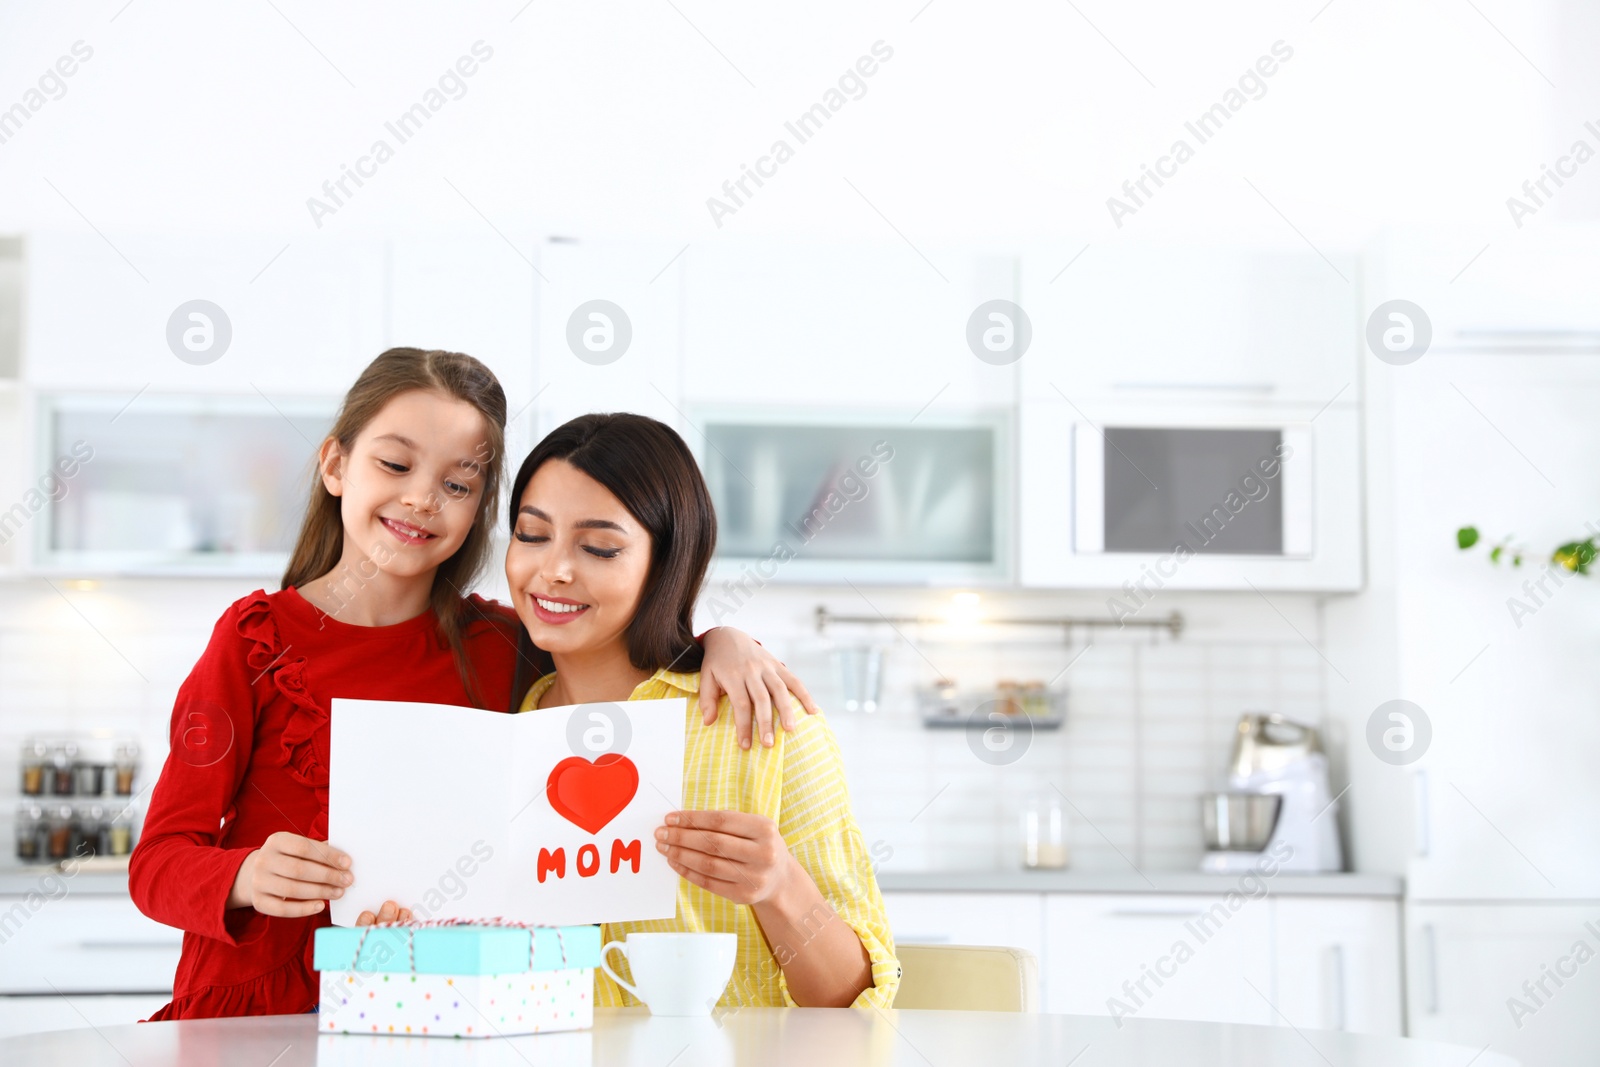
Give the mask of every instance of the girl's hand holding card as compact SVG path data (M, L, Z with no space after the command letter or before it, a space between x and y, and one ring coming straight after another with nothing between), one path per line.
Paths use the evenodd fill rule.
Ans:
M262 846L246 857L237 874L228 902L229 908L250 907L265 915L284 917L302 917L319 913L326 907L325 901L342 896L345 888L352 884L351 857L324 842L280 830L269 836Z

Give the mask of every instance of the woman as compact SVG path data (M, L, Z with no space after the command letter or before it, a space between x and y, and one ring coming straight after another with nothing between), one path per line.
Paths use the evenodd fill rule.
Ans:
M773 748L743 749L726 717L708 726L697 711L702 653L692 632L693 608L715 546L716 520L708 490L686 445L672 428L635 414L593 414L574 419L547 436L522 463L510 495L512 535L505 565L512 598L522 624L519 711L593 701L686 699L684 810L670 814L656 834L658 848L681 878L675 919L607 925L606 940L646 931L718 931L738 934L737 962L722 1005L889 1006L900 980L892 939L860 831L851 813L837 744L822 715L800 716L793 734L780 733ZM599 973L595 1004L616 1006L637 1003L616 984Z

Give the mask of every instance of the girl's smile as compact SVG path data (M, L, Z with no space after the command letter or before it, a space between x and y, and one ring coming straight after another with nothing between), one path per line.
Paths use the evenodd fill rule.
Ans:
M403 521L380 516L380 522L404 544L418 544L437 539L437 536L418 526Z

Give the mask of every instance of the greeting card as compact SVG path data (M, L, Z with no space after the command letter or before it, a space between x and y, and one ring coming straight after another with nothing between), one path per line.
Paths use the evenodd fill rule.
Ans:
M333 923L352 926L360 913L392 900L412 909L415 919L504 919L552 926L673 918L679 879L655 847L654 832L681 805L687 701L680 699L571 705L510 715L453 705L338 699L331 701L329 842L351 854L354 885L330 905Z

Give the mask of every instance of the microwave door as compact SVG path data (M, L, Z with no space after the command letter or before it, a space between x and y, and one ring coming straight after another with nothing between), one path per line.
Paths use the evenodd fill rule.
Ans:
M1310 554L1309 432L1298 428L1220 428L1080 425L1074 426L1074 548L1078 553L1161 554L1184 550L1197 555L1281 558Z

